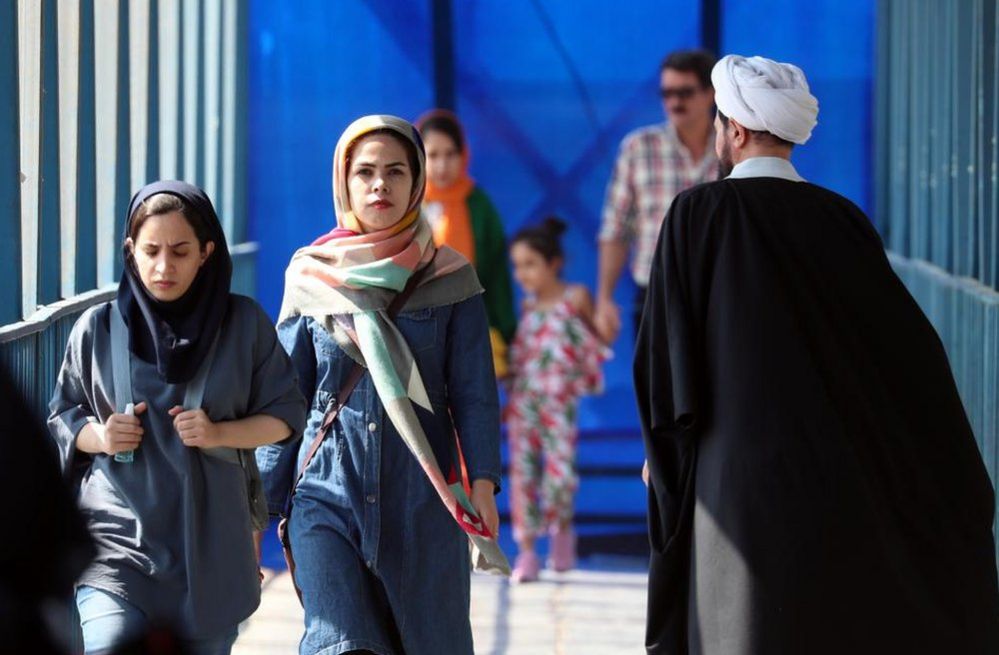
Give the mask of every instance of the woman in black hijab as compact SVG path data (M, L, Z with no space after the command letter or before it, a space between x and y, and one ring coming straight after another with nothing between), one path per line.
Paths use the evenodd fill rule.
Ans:
M130 346L135 354L156 366L159 374L169 383L187 382L193 377L199 364L205 357L227 309L232 273L232 264L222 227L210 201L201 189L182 182L162 181L148 185L133 197L129 207L124 256L126 261L118 292L118 305L128 326ZM200 245L200 254L192 245L177 253L191 256L186 263L182 257L175 260L175 286L155 284L162 278L171 276L156 271L155 266L166 263L145 247L136 250L140 229L153 217L163 220L172 213L180 213L185 220L174 226L184 232L185 221ZM195 274L186 290L183 276ZM142 279L151 264L147 279Z
M125 264L116 301L87 309L74 326L50 408L49 428L61 452L63 469L79 482L79 503L97 545L97 557L77 583L76 595L87 653L104 652L145 632L151 623L168 623L181 634L190 653L229 654L239 622L251 614L259 602L259 581L251 536L252 500L248 489L253 456L242 451L284 439L301 431L306 411L291 364L277 341L271 321L253 300L229 292L232 266L221 225L209 200L201 190L183 182L158 182L145 187L132 198L126 223Z

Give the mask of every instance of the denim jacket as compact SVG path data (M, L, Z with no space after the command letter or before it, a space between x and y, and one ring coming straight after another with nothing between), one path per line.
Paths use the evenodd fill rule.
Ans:
M499 444L499 406L484 301L480 294L451 305L401 312L394 320L412 350L434 411L429 412L415 405L418 417L442 469L446 473L452 462L454 437L456 431L470 479L489 479L499 487L501 471ZM300 388L309 406L308 421L303 437L257 448L257 458L271 512L278 513L282 510L309 447L328 407L355 363L337 344L321 323L310 317L297 316L285 320L278 327L278 336L297 371ZM380 439L401 439L385 414L369 375L364 374L338 420L344 433Z

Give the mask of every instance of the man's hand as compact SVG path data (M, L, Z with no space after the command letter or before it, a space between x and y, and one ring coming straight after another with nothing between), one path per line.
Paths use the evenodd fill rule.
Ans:
M208 417L203 409L185 410L180 406L175 406L167 412L174 417L173 424L184 445L190 447L212 448L220 446L219 429Z
M649 485L649 471L648 462L646 459L643 464L642 473L641 472L642 479L646 487L650 486Z
M478 479L473 482L472 490L470 499L473 506L494 538L498 538L499 524L499 519L498 512L495 500L495 486L493 482L485 479Z
M594 314L594 325L598 332L598 334L604 342L610 344L615 341L620 331L621 324L619 308L610 297L598 297Z

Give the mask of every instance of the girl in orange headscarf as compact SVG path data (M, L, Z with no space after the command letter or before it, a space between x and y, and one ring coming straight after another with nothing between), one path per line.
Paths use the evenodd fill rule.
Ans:
M507 264L506 242L501 219L489 198L468 174L469 151L462 126L454 113L438 109L424 114L416 123L426 146L427 169L424 211L433 229L435 244L448 245L464 255L474 266L485 293L484 297L488 314L495 369L498 377L504 377L508 372L506 351L516 329L510 274Z

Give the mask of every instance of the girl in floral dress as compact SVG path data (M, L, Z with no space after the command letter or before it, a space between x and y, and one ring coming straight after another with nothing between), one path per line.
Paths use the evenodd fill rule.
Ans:
M511 490L514 536L520 550L511 577L516 583L537 580L541 564L535 550L536 539L546 533L551 536L549 565L556 571L567 571L575 566L575 536L572 528L574 497L579 482L575 467L578 401L581 396L599 392L603 382L601 366L611 353L592 328L592 300L585 286L568 284L559 278L564 259L559 237L566 227L558 218L548 218L541 225L525 228L513 237L510 252L516 281L528 295L511 350L511 373L509 403L506 412L511 458Z

